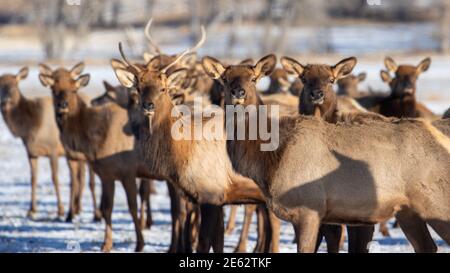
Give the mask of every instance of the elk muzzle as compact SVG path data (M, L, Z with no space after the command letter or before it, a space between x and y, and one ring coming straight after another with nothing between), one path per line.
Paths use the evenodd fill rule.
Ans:
M241 88L242 89L236 89L231 92L232 100L232 104L235 105L243 105L245 102L246 96L246 92L245 90Z
M144 113L147 117L153 117L155 113L155 107L154 103L148 102L144 102L142 105L142 109Z
M62 102L58 102L56 106L56 111L58 115L61 115L69 113L69 103L66 101L60 101Z
M311 94L311 100L313 104L317 105L321 105L325 102L324 101L325 96L323 91L321 90L314 90Z

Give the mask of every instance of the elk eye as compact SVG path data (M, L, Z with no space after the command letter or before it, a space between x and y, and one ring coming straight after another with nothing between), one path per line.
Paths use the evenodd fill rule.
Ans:
M254 83L258 82L257 81L257 78L255 77L254 79L253 77L251 81Z
M335 80L334 78L331 78L330 81L331 84L334 84Z
M306 84L306 79L302 77L301 80L303 84Z
M160 91L163 93L167 92L166 91L166 88L162 88Z

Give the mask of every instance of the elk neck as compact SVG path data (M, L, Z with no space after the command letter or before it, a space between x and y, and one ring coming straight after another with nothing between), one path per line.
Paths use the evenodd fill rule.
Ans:
M19 97L18 102L9 109L5 111L2 110L2 114L4 118L5 122L15 137L26 138L32 134L31 132L40 127L42 120L42 109L40 105L34 100L30 100L26 98L20 93Z

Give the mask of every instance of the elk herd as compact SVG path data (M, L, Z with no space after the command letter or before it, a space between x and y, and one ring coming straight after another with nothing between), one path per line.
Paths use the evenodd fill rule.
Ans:
M105 221L105 230L102 251L113 251L113 211L116 180L120 181L125 191L136 234L136 251L142 251L145 244L142 230L152 226L150 199L154 183L167 182L171 202L172 234L169 252L224 252L224 234L231 232L235 226L237 205L245 205L245 212L241 236L235 252L245 252L252 216L257 215L257 243L254 252L278 252L281 220L290 222L294 229L298 253L316 252L322 240L326 241L328 253L340 252L344 236L348 237L348 252L365 254L373 237L375 224L380 224L380 231L388 235L387 220L394 218L416 252L437 252L437 246L430 234L429 227L450 245L450 109L440 118L416 99L418 77L429 69L432 60L427 58L416 65L399 65L390 57L385 58L385 69L380 74L381 80L389 86L390 92L361 91L358 87L367 74L351 74L358 62L355 57L346 58L336 64L306 64L289 57L283 57L278 61L276 55L268 55L257 61L248 59L233 65L208 56L198 59L196 52L206 40L206 34L203 28L201 38L195 46L176 55L164 54L151 37L151 20L144 31L153 52L146 53L141 61L131 61L120 43L117 51L121 58L111 60L111 66L120 84L116 87L106 81L104 94L92 100L78 92L90 83L90 74L84 74L85 66L83 62L70 69L39 64L39 80L52 96L30 100L24 96L19 86L28 77L28 67L16 73L0 76L1 108L2 116L11 133L22 140L27 153L31 172L31 199L28 217L33 218L37 210L36 193L39 157L49 157L55 191L58 216L70 222L81 213L86 171L94 207L93 221ZM255 106L257 113L264 105L270 110L279 108L279 116L257 115L256 129L264 124L278 124L277 149L263 151L260 146L270 142L262 137L241 139L228 135L225 123L237 130L238 120L227 112L220 116L213 116L223 125L213 128L223 138L213 139L174 139L173 128L181 120L182 128L205 130L192 116L173 116L180 105L193 107L196 98L201 98L205 107L215 105L222 108ZM60 195L57 158L65 156L70 173L70 201L67 215ZM270 85L266 93L257 89L258 81L269 76ZM247 133L252 129L250 113L245 112L243 123ZM97 200L95 192L95 175L101 180L101 199ZM230 206L230 218L225 222L223 206ZM200 123L210 121L203 116Z

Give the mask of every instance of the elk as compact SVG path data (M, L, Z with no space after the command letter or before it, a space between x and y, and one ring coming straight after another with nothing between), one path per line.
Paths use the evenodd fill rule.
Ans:
M320 224L372 225L396 216L402 229L417 252L435 252L437 248L428 231L426 224L430 225L446 242L450 244L450 209L448 205L448 196L450 192L450 140L426 120L398 120L390 122L369 119L364 123L330 123L316 117L296 116L287 116L279 119L279 146L275 151L261 151L262 139L252 140L232 140L228 142L228 152L235 170L256 182L267 198L267 204L277 216L295 225L298 231L297 252L314 252ZM256 82L262 77L270 74L275 66L276 58L273 54L263 58L254 66L225 66L212 57L204 57L203 64L208 74L213 78L223 82L225 89L225 104L230 105L241 104L258 106L261 102L254 98L256 91ZM340 66L339 72L335 76L342 76L348 70L347 66ZM302 73L302 66L294 66L297 71ZM265 122L274 117L264 117ZM402 162L401 169L396 162ZM250 127L247 121L247 132Z
M421 103L417 102L416 95L416 85L418 77L429 69L431 62L431 58L426 58L420 62L417 66L409 65L397 65L393 59L388 56L385 60L385 65L388 71L381 71L380 74L383 81L390 85L390 95L386 97L379 96L372 100L362 97L357 101L361 101L368 106L368 109L388 117L407 118L416 118L420 117L432 120L438 119L435 115ZM395 73L395 77L391 77L390 73Z
M57 213L59 217L64 217L64 210L60 195L58 172L58 158L67 155L60 140L59 132L54 117L52 99L48 97L33 99L26 98L21 92L19 87L19 83L27 78L29 72L29 68L22 68L17 75L4 75L0 77L1 105L2 114L6 124L14 136L22 139L26 149L29 161L31 173L31 204L28 213L28 217L33 217L37 211L36 196L36 191L38 171L38 157L45 157L49 158L51 169L51 174L57 199ZM80 185L84 185L85 167L85 163L81 161L74 161L68 160L68 164L71 172L71 184L75 183ZM76 195L71 198L71 208L66 221L71 221L73 216L78 214L81 210L81 201L82 187L80 187ZM95 181L91 172L90 185L94 207L94 221L100 220L100 213L96 206L95 187Z
M129 90L120 85L118 86L113 86L106 81L102 81L105 88L105 93L96 98L91 101L91 106L100 106L109 103L115 103L125 109L129 106ZM139 189L139 193L141 200L141 205L140 220L142 229L150 229L153 223L151 209L150 195L155 192L152 180L142 179L140 185ZM147 210L147 217L145 217L145 210Z
M233 169L226 151L226 139L210 140L203 139L199 140L175 139L171 138L171 129L178 120L170 115L176 109L168 90L180 88L187 76L187 69L178 69L168 74L169 69L179 61L189 50L184 53L173 63L163 68L159 67L158 60L151 60L145 69L131 64L121 50L122 56L129 69L116 68L115 73L121 84L128 88L135 88L139 93L141 111L134 119L133 126L139 148L143 155L144 161L148 171L166 179L183 191L186 196L198 203L219 206L230 204L264 203L264 197L259 189L253 181L238 174ZM196 123L190 123L188 128L195 129ZM223 227L223 215L217 218L222 221ZM200 249L206 250L200 245Z
M366 73L362 72L357 75L351 74L344 78L338 80L337 82L338 88L337 95L340 96L348 96L354 98L361 96L361 92L359 90L358 85L366 79L367 75Z
M444 113L443 117L444 119L449 118L450 118L450 108Z

